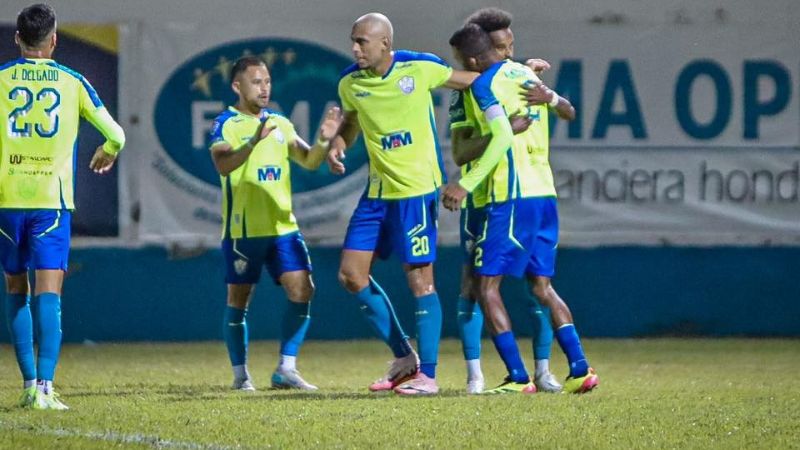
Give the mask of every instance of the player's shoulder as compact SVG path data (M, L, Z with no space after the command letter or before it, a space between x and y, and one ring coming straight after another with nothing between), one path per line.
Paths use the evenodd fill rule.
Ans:
M269 108L265 108L264 113L274 120L278 124L281 126L293 127L293 125L290 120L290 119L285 116L285 114L280 111L274 110Z
M394 53L394 60L395 64L402 63L413 63L417 62L422 63L432 63L446 67L450 67L448 63L438 56L432 53L411 51L409 50L396 50Z
M502 75L504 78L515 81L519 83L524 83L530 80L538 80L538 78L533 70L529 67L516 61L507 60L498 68L497 73Z
M359 67L357 63L353 63L342 71L340 74L340 85L352 83L356 80L363 78L367 76L365 71Z
M78 71L67 66L59 63L55 61L50 61L45 64L58 70L68 75L86 86L88 83L87 79Z
M23 64L27 61L23 58L18 58L6 62L2 64L0 64L0 72L10 69L18 65Z

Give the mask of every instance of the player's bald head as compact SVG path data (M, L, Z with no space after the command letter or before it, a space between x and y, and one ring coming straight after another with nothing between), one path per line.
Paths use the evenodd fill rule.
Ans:
M353 27L354 31L358 30L366 33L372 36L382 38L386 38L390 44L393 40L393 27L389 19L383 14L375 12L362 15L354 22Z

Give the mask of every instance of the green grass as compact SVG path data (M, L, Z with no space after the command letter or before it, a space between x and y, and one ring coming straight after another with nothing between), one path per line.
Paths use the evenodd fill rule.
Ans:
M662 340L586 340L586 351L601 380L600 388L587 395L552 395L479 397L463 395L464 370L458 341L443 341L439 371L441 395L431 398L402 398L389 394L377 395L367 392L366 386L383 372L388 353L379 342L308 342L298 363L307 379L322 389L312 394L262 389L251 395L228 391L231 374L222 342L182 344L130 344L64 347L56 384L71 410L64 412L23 410L13 407L22 388L10 346L0 346L0 448L149 448L256 448L267 447L292 448L533 448L800 448L800 386L793 378L800 368L800 340ZM258 387L266 388L277 356L276 342L252 342L250 370ZM489 386L501 380L505 371L489 342L484 342L484 370ZM552 366L560 378L565 374L565 362L556 347ZM524 354L530 355L530 341L519 341Z

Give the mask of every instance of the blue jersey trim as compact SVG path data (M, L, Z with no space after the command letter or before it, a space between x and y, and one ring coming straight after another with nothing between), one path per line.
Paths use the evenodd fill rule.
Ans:
M226 109L215 118L215 124L212 128L210 135L211 144L217 140L222 139L222 132L225 122L229 119L237 115L235 112Z
M437 156L438 165L442 180L442 184L447 184L447 178L441 147L439 143L438 136L437 128L435 122L434 116L434 112L432 107L430 107L429 112L429 119L431 127L431 130ZM437 188L439 187L434 182L434 186Z
M444 66L445 67L450 67L446 62L436 55L431 53L427 53L404 50L395 50L392 63L388 71L382 77L383 80L390 75L396 63L400 62L423 61L433 62Z
M81 74L74 70L70 68L57 63L53 61L47 63L48 66L54 67L63 71L79 80L85 88L91 99L95 108L99 108L104 106L98 95L96 91L90 83Z
M340 77L343 78L348 75L357 71L360 70L360 69L357 63L353 63L342 71L340 74Z
M504 65L505 61L499 61L491 66L472 82L471 89L473 96L481 111L485 111L490 107L499 103L491 89L493 80L500 68Z
M230 227L232 211L233 202L232 185L230 180L230 176L225 177L226 188L227 209L226 220L224 226L224 238L230 238L231 236Z
M2 71L19 64L30 63L32 63L31 62L23 58L20 58L13 60L6 63L1 66L0 67L0 71Z

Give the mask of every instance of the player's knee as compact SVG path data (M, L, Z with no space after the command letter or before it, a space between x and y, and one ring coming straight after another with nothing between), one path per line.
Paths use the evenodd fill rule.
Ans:
M27 276L26 274L16 275L10 275L6 274L5 278L6 284L6 292L9 294L18 294L25 295L29 293L29 288Z
M290 301L294 303L309 303L313 297L315 293L315 288L312 284L308 284L295 287L287 292L287 296Z
M533 294L538 298L541 304L545 306L550 306L553 302L556 296L555 291L552 285L549 280L545 280L537 279L534 283L532 287Z
M358 273L345 267L341 267L338 273L338 279L341 285L350 293L356 293L364 289L369 283L369 278Z

